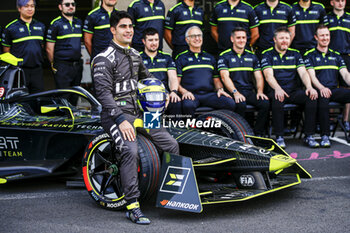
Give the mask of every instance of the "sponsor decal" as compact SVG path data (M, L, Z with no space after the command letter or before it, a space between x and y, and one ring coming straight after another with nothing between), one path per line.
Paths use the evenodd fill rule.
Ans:
M161 7L155 7L156 10L163 10L163 8Z
M255 180L253 176L251 175L241 175L239 179L240 182L242 186L249 187L253 186L255 184Z
M205 57L203 57L202 60L205 60L210 61L212 59Z
M236 59L234 58L231 59L232 62L236 62Z
M188 58L188 61L193 61L193 58Z
M309 11L309 14L318 14L318 11Z
M97 201L100 199L98 197L92 190L91 195L93 198L94 199Z
M145 60L142 62L146 65L149 63L147 62L149 61Z
M285 11L277 10L276 13L279 14L286 14L286 12Z
M320 57L316 57L316 61L321 61L321 58Z
M167 207L173 207L189 210L197 210L199 206L198 204L194 204L181 202L175 201L164 200L160 202L161 205Z
M81 26L77 24L75 24L76 29L77 28L81 28Z
M25 31L24 28L19 28L19 32L24 32Z
M344 22L350 23L350 20L346 19L343 19L343 23Z
M166 62L166 59L158 59L155 61L160 62Z
M0 136L0 149L8 149L15 150L19 147L17 147L17 143L19 143L19 141L18 137L4 137Z
M237 9L236 12L241 13L246 13L246 10Z
M102 16L101 19L104 20L105 20L105 16Z
M293 56L290 56L286 57L286 60L294 60L296 58Z
M267 15L267 11L263 11L263 13L262 11L263 15Z
M253 61L253 59L251 58L244 58L244 61Z
M223 13L227 13L227 9L223 9Z
M124 200L121 201L116 203L107 203L107 208L115 208L123 206L125 203L126 205L126 201Z
M67 30L68 28L68 26L67 25L63 25L63 29Z
M336 60L336 58L334 57L328 57L329 60Z
M296 11L296 13L295 11L296 15L300 15L300 11Z
M177 167L173 166L168 166L167 170L161 185L160 192L164 192L178 194L182 194L186 185L188 177L190 173L190 168Z
M144 112L143 118L144 124L144 128L149 129L153 129L160 128L161 125L160 120L161 113L157 112Z
M93 140L91 144L93 145L98 141L105 138L108 138L110 136L106 133L101 135L100 135Z
M144 10L145 12L149 12L149 11L148 7L145 7Z
M189 12L185 11L184 10L183 15L187 15L186 16L189 14L187 13Z
M4 97L3 96L5 92L5 88L4 87L0 87L0 97Z
M197 15L201 16L203 14L200 12L194 11L194 14Z
M43 27L38 27L34 26L33 29L36 30L40 30L41 32L42 28Z

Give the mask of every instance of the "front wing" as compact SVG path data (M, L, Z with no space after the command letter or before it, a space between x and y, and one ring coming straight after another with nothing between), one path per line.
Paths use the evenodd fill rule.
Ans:
M301 181L298 173L293 172L289 173L282 172L278 174L257 172L240 172L232 175L235 181L223 183L217 182L203 182L202 175L196 174L195 169L197 163L193 162L191 158L183 156L166 153L164 154L156 205L158 207L178 210L199 213L203 210L202 205L242 201L290 187L299 184ZM230 164L235 159L222 161L219 164L225 163ZM212 162L207 164L201 164L201 166L216 166Z

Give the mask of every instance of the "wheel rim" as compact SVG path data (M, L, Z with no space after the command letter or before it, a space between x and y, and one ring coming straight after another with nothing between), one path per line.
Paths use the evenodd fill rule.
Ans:
M98 144L95 149L91 153L90 158L88 162L88 173L89 179L93 189L101 198L113 201L113 200L120 199L123 195L120 178L119 170L117 164L110 142L106 141Z

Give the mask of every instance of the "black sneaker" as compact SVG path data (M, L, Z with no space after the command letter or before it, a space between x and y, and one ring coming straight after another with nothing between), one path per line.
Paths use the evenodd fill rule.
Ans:
M147 225L150 224L150 220L143 214L141 210L138 202L134 202L127 206L128 211L126 213L126 217L132 221L133 222L137 224Z

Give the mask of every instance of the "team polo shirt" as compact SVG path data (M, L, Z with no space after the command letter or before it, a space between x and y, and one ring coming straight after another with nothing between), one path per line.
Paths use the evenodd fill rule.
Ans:
M159 47L161 50L162 46L164 28L165 12L165 7L162 1L158 0L155 0L153 4L146 0L135 0L130 4L128 8L128 12L134 20L134 24L135 26L134 30L134 34L132 43L134 44L143 45L142 41L143 31L150 27L154 28L158 31L160 40L160 45Z
M316 76L322 85L329 88L336 88L338 85L338 80L339 70L346 67L346 65L339 53L331 49L328 49L327 53L320 52L318 49L314 48L305 53L305 63L307 69L314 69L316 73Z
M247 43L249 44L250 40L250 29L259 26L259 21L252 6L244 1L240 1L235 7L231 6L227 0L224 0L216 4L210 20L210 25L217 26L219 38L218 39L218 45L219 49L226 49L232 47L232 43L230 39L231 33L234 28L238 27L242 27L246 29L247 33L248 39Z
M11 47L10 51L14 56L19 58L23 58L23 66L28 68L32 68L41 66L43 61L43 57L42 53L43 47L42 48L44 38L45 28L44 24L34 19L29 24L20 19L16 19L10 23L6 26L2 35L2 45L7 47Z
M110 30L110 17L111 13L110 13L100 6L89 12L84 22L83 31L88 33L93 34L92 45L92 52L91 56L92 58L102 51L106 48L107 48L109 44L113 37L113 36ZM112 11L116 11L115 9Z
M176 70L176 66L175 63L170 55L159 50L157 54L154 58L149 57L144 51L140 53L144 64L147 69L158 79L162 81L168 91L169 89L168 82L168 78L167 71L170 70Z
M184 2L180 2L170 9L165 20L165 28L172 30L172 45L187 46L185 39L185 34L187 29L193 26L197 26L201 28L203 21L204 14L202 9L196 6L190 7L186 4Z
M328 23L327 15L323 4L316 2L311 2L310 7L306 9L301 7L298 2L297 2L292 5L293 12L295 15L296 19L295 36L293 42L292 47L298 49L310 49L315 47L317 43L314 37L315 32L318 24L323 24L327 25Z
M272 68L273 70L274 76L281 88L288 92L295 90L298 86L298 81L296 77L297 72L297 68L305 65L301 55L297 50L289 48L285 54L283 55L279 53L273 47L264 51L262 54L261 66L263 70L267 68Z
M81 49L82 27L82 22L79 18L74 17L72 21L70 21L64 17L60 16L52 21L47 32L46 41L55 43L54 52L54 59L62 61L78 61L81 57Z
M238 91L245 90L253 90L254 86L252 82L253 81L254 71L258 71L261 70L259 61L255 54L254 54L248 50L244 50L243 54L238 54L232 49L228 49L220 54L218 62L218 71L225 70L229 70L230 77Z
M200 94L203 93L214 92L214 85L213 78L218 78L216 62L214 57L208 53L203 51L200 53L194 53L188 50L186 50L178 55L176 59L177 74L181 79L181 86L191 92Z
M275 30L281 26L285 26L290 27L296 25L296 19L291 7L291 6L286 3L280 1L275 8L271 8L264 2L259 4L254 7L255 12L258 18L260 24L259 29L259 34L258 47L262 49L266 49L274 45L273 38Z
M350 13L346 12L344 13L342 17L339 17L332 12L331 11L328 15L329 25L328 25L331 35L331 40L329 46L332 49L341 53L342 54L350 54Z

